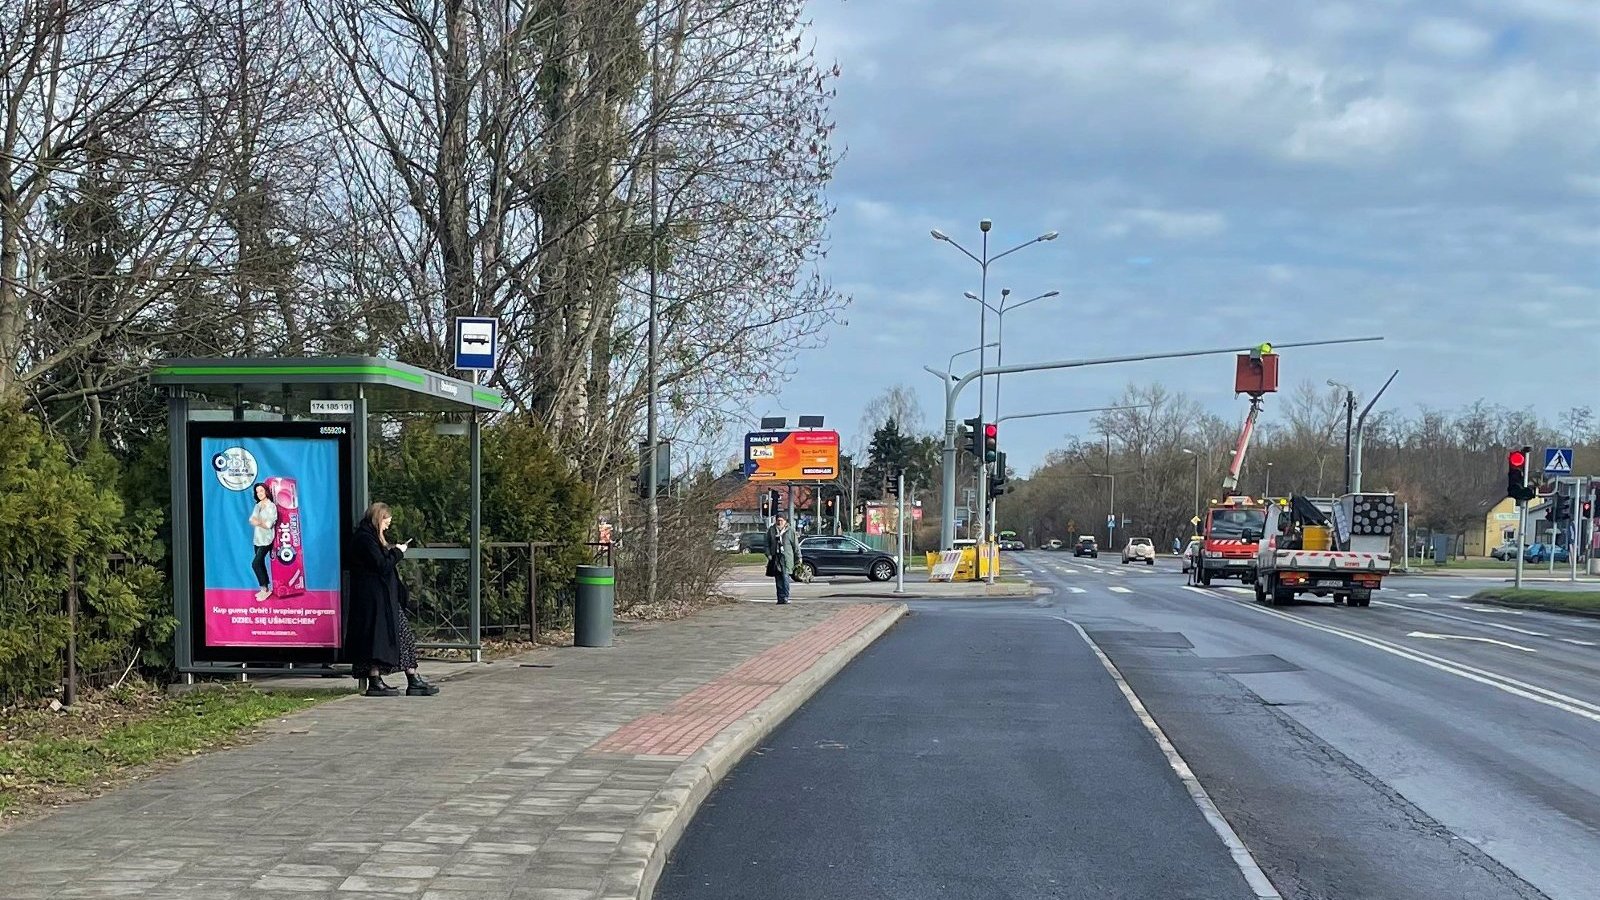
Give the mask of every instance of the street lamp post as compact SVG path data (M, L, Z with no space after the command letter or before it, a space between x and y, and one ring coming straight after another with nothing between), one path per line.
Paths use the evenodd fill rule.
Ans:
M1107 523L1108 539L1107 550L1109 551L1114 545L1114 535L1116 518L1115 507L1115 474L1087 473L1090 477L1108 479L1110 484L1109 510Z
M996 360L997 368L1003 367L1003 328L1004 316L1007 312L1016 310L1040 300L1059 296L1060 292L1054 290L1043 293L1017 303L1008 305L1006 301L1010 294L1009 289L1002 289L1002 301L996 311L997 323ZM1002 377L997 373L994 378L995 384L995 400L994 413L996 425L1001 420L1001 387ZM997 498L990 498L989 518L996 533L999 531L997 521Z
M1389 378L1363 409L1356 421L1352 454L1353 464L1353 476L1350 490L1358 494L1362 489L1362 455L1364 435L1364 426L1367 416L1383 394L1398 375L1400 370L1396 369Z
M991 257L988 248L988 237L993 222L986 218L979 221L981 236L981 255L976 255L936 228L929 233L935 239L949 244L980 266L980 291L979 295L980 331L980 348L987 344L986 328L988 307L987 300L987 271L992 263L1035 243L1053 241L1059 233L1052 230L1031 240ZM979 543L985 543L988 539L988 529L985 517L987 502L987 483L988 461L979 459L980 472L978 490ZM980 352L979 381L979 405L978 416L980 423L984 422L984 386L983 379L986 368L986 353ZM994 580L991 572L989 580Z
M1265 483L1263 495L1264 498L1271 498L1270 483L1271 475L1273 464L1272 462L1265 462L1266 470Z
M1201 514L1200 499L1200 459L1198 453L1192 449L1184 448L1180 452L1190 455L1194 458L1195 467L1194 480L1194 512L1195 518L1199 518Z
M960 357L984 349L997 347L999 342L991 342L980 346L972 347L952 354L947 364L946 370L946 374L955 377L949 374L953 371L955 360Z
M1328 378L1327 384L1332 387L1344 389L1346 394L1345 400L1346 414L1345 449L1344 493L1350 493L1352 485L1352 437L1354 418L1355 395L1349 385Z

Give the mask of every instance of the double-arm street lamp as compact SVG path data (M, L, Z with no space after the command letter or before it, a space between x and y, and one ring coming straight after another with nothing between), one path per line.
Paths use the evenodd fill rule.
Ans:
M949 244L980 266L980 291L977 298L980 303L980 348L987 344L987 272L991 264L1024 248L1040 242L1053 241L1059 234L1053 230L991 257L987 240L992 227L992 221L986 218L979 221L981 236L980 253L975 254L938 229L931 230L931 236L937 240ZM980 528L978 533L980 542L987 542L989 537L986 519L987 501L987 461L980 460L979 496L978 511ZM978 415L980 423L984 421L984 385L983 378L986 373L986 353L980 353L979 378L979 408Z

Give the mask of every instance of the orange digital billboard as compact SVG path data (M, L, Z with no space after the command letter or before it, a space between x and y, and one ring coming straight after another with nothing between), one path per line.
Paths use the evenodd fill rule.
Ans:
M823 481L837 478L839 466L839 435L837 431L805 430L799 431L748 432L745 441L745 474L752 480L790 481Z

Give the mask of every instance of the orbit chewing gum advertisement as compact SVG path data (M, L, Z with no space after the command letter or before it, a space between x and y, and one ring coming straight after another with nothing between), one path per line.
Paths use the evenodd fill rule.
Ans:
M271 595L276 598L288 599L302 596L305 592L305 566L302 558L303 542L296 479L283 477L271 477L266 480L267 491L277 509L277 523L274 530L271 554Z
M210 469L199 474L203 556L203 641L209 647L337 647L340 643L340 553L339 450L337 442L297 437L201 437L201 462Z

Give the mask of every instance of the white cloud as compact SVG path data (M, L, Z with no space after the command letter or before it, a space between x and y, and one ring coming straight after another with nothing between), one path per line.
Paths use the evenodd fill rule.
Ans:
M1323 117L1301 123L1287 140L1283 148L1292 159L1356 164L1381 160L1403 150L1414 134L1415 116L1405 104L1387 97L1366 97L1355 100Z
M1530 66L1521 66L1491 72L1471 81L1446 111L1458 126L1462 137L1480 154L1501 155L1515 147L1533 143L1564 143L1581 152L1600 147L1600 86L1595 79L1555 82Z
M1122 211L1102 230L1107 236L1119 238L1135 234L1152 234L1161 238L1177 240L1196 239L1214 236L1226 230L1227 220L1222 213L1214 211L1191 211L1148 208L1138 208Z
M1456 19L1428 17L1416 23L1411 30L1410 39L1413 46L1442 57L1460 59L1475 57L1490 47L1493 41L1493 35L1485 29L1473 24Z

